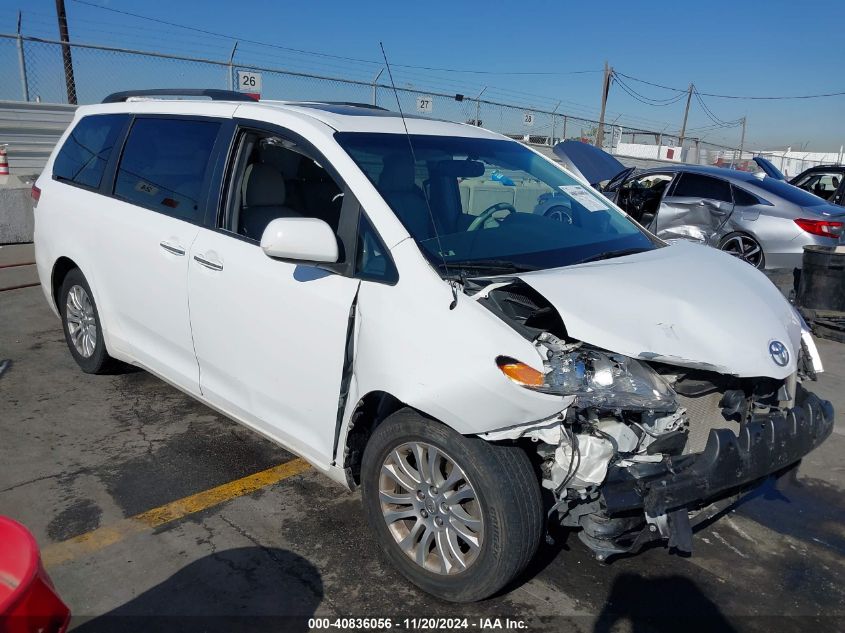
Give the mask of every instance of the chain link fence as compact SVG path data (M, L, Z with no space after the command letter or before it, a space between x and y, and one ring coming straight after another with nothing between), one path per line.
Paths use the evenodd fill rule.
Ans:
M0 34L0 100L52 103L68 103L71 90L66 81L66 68L72 66L77 104L96 103L112 92L143 88L176 88L195 87L237 89L238 71L261 72L262 78L261 97L267 99L359 102L396 110L398 100L404 113L478 125L527 143L550 146L567 138L595 144L599 135L599 121L559 112L498 102L471 95L425 91L402 86L396 91L382 80L370 82L241 64L237 59L212 60L86 44L60 42L25 36ZM656 163L665 161L727 166L751 170L757 169L751 159L762 152L712 144L692 137L681 139L666 133L612 124L604 125L602 147L613 154ZM780 164L792 176L820 160L788 159L783 155Z

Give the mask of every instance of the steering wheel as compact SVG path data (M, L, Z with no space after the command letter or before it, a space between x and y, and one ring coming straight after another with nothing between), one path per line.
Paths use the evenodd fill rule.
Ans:
M641 221L643 215L648 212L651 205L655 200L659 201L661 192L656 192L650 189L646 189L637 192L636 194L631 194L627 201L627 207L623 207L629 215L639 222Z
M507 210L509 214L518 212L511 203L501 202L490 206L486 209L473 220L467 229L468 232L478 230L496 212L502 210Z

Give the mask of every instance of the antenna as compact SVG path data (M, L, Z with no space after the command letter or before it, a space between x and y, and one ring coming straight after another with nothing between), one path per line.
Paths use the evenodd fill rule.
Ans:
M392 71L382 42L379 42L392 87L402 121L415 170L417 162L412 140L408 130L407 123L403 113L399 97L392 74ZM430 219L436 240L439 254L447 277L450 276L448 266L443 251L441 240L435 223L434 216L430 203L429 196L424 186L423 192ZM448 309L452 310L456 307L458 299L458 294L457 281L450 278L449 282L452 291L453 299Z

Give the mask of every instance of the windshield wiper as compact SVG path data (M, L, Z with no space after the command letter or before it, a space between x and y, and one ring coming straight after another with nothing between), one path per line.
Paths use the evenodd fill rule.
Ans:
M626 256L648 251L653 249L639 247L637 248L632 248L615 250L609 251L577 261L576 264L580 264Z
M526 272L536 270L536 267L528 265L516 263L509 260L495 259L479 259L475 260L469 260L442 262L437 263L438 267L450 273L449 277L459 279L465 276L467 271L472 271L496 273L505 273ZM452 271L458 271L457 275Z

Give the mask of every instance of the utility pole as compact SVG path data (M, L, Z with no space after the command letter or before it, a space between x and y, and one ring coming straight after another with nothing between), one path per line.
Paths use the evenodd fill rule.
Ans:
M29 96L28 83L26 71L26 66L21 28L22 15L20 11L18 12L17 27L17 44L19 67L21 84L22 96L25 102L29 102Z
M377 107L377 89L378 85L377 83L385 68L381 67L371 83L372 87L372 105Z
M559 100L557 104L552 112L552 126L551 135L549 138L548 146L554 146L554 140L556 128L556 121L555 114L561 103Z
M474 125L481 128L480 113L480 99L488 87L486 85L479 93L476 98L476 116L475 120Z
M746 117L742 117L742 128L740 145L738 162L742 161L742 155L744 147L744 141L746 133Z
M236 41L231 52L228 67L228 90L233 91L235 88L235 79L233 62L236 52L238 44L238 41Z
M668 126L664 126L663 130L659 134L657 142L657 153L656 157L658 160L662 157L660 155L661 153L663 140L663 136Z
M67 96L68 104L77 105L77 99L76 90L69 39L66 13L64 0L56 0L56 10L57 14L60 38L62 45L62 53L66 84Z
M600 118L596 135L595 145L600 148L603 146L604 128L604 121L606 108L606 104L609 92L612 74L612 68L609 66L607 61L605 61L603 82L602 87L602 92Z
M694 87L692 83L689 84L688 92L682 126L680 131L679 140L679 146L681 147L681 151L683 154L683 144L685 139L685 135L687 124L689 111Z

